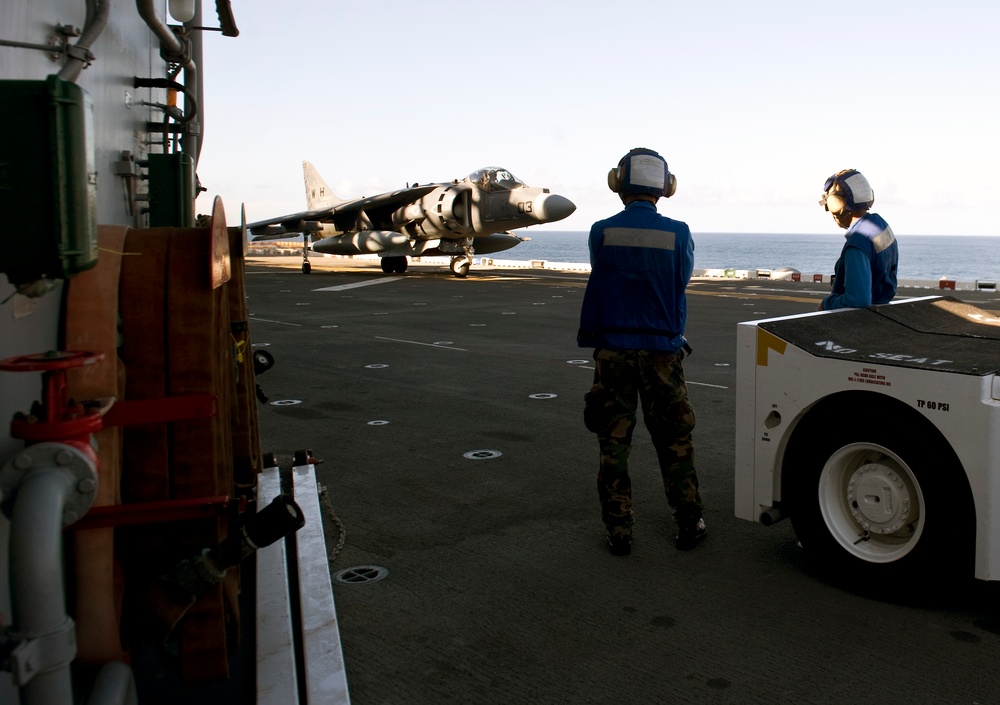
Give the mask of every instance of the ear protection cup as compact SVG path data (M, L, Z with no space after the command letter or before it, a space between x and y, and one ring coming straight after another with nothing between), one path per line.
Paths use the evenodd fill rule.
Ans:
M831 193L826 196L825 208L830 212L834 214L838 214L844 211L847 205L844 199L840 194Z
M665 198L670 198L676 192L677 182L676 178L674 174L668 172L667 184L663 194Z
M621 186L621 180L619 174L619 167L615 167L608 172L607 180L609 188L612 192L619 193Z

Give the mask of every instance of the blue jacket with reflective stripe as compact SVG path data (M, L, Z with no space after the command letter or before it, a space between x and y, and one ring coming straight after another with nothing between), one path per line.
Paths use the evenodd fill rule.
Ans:
M884 219L877 214L871 213L854 222L845 235L846 241L840 257L835 266L835 277L832 287L832 293L823 300L821 307L825 310L853 307L858 308L887 303L894 297L897 286L898 246L892 230Z
M685 290L693 271L694 245L688 226L684 223L659 215L654 204L645 201L633 201L619 214L593 224L589 239L592 270L585 293L581 312L578 345L582 347L655 350L676 352L685 345L686 301Z

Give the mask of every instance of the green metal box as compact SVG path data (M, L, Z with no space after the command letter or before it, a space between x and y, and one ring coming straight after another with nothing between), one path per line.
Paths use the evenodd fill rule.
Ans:
M26 284L42 278L63 279L95 266L98 258L96 200L97 181L93 125L93 104L81 87L52 75L43 81L0 80L0 217L4 226L0 233L0 271L5 273L13 285Z
M149 212L149 226L154 227L193 227L195 223L194 205L195 191L194 164L192 156L179 152L168 154L148 154Z

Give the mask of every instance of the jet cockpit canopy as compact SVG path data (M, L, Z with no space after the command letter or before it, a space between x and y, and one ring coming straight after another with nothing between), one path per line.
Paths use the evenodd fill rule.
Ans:
M487 192L496 192L509 191L526 185L506 169L499 167L486 167L472 173L468 177L469 182L477 184L482 189Z

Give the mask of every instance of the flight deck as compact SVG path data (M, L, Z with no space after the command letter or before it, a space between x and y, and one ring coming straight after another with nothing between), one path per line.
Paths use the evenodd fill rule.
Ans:
M575 339L586 274L563 271L477 267L462 281L443 268L413 262L405 275L384 275L377 264L316 258L310 276L299 273L300 258L256 258L248 263L247 287L253 343L274 354L275 366L257 379L269 401L261 407L262 447L286 459L295 448L311 448L337 522L327 519L327 537L344 659L352 701L425 703L782 702L839 703L849 691L879 691L885 703L978 701L989 702L999 683L991 674L1000 637L996 585L970 580L936 594L930 584L914 585L904 594L864 594L820 578L807 560L788 521L768 528L734 518L737 323L814 312L829 285L756 280L694 279L689 289L687 381L698 422L693 439L710 535L695 551L678 553L653 449L644 428L637 428L631 461L637 518L632 556L622 559L607 552L596 491L597 443L582 425L582 399L593 375L591 351L576 347ZM1000 311L996 292L960 292L959 299L988 311ZM894 643L920 644L920 650L884 652L887 633ZM909 288L899 298L923 297L936 292ZM906 688L883 689L888 674Z

